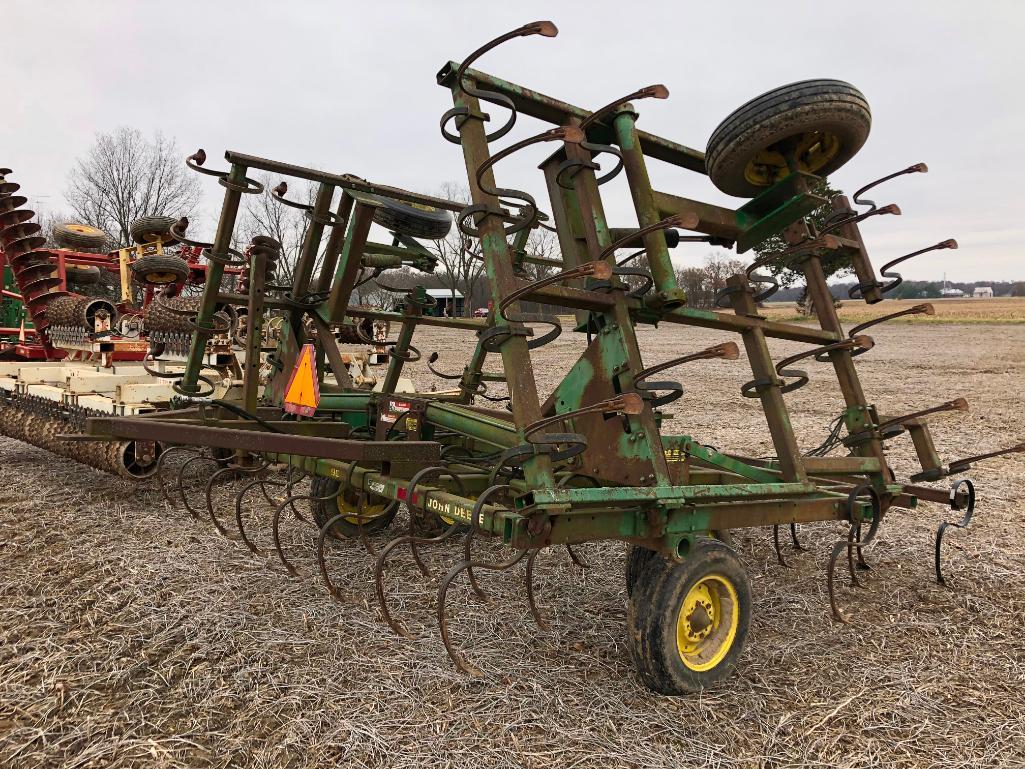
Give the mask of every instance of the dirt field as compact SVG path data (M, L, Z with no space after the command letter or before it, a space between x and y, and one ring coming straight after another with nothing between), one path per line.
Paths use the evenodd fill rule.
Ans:
M333 601L320 582L311 550L314 529L286 518L283 539L303 577L290 580L275 557L254 557L201 522L166 506L154 487L141 490L0 437L0 767L312 767L316 766L629 767L969 767L1022 765L1025 760L1025 455L1006 456L971 471L981 494L975 523L968 532L953 532L944 544L949 589L933 582L933 531L951 512L933 504L895 513L885 522L863 590L840 589L850 625L830 621L824 571L830 547L844 531L839 524L806 525L800 533L810 552L793 554L790 571L777 565L768 530L738 531L735 543L751 574L755 601L751 632L736 674L726 685L698 696L660 699L636 683L624 640L623 546L609 543L580 548L593 567L580 571L561 550L539 558L539 601L553 628L543 633L530 620L522 594L521 571L483 577L495 600L484 607L461 588L453 601L453 632L487 676L476 680L456 672L444 653L433 618L436 581L423 581L406 553L394 559L387 582L395 607L417 638L398 639L379 621L372 586L372 560L357 542L332 545L332 575L351 600ZM1025 439L1025 326L945 325L893 325L873 330L877 346L858 361L865 388L883 413L895 414L964 395L973 411L934 420L937 446L948 460ZM738 392L748 373L744 361L714 361L674 372L688 392L674 407L678 429L725 450L772 453L761 411ZM819 444L842 405L828 366L810 363L811 384L787 397L804 448ZM647 364L727 339L724 333L670 327L641 331ZM549 388L576 357L581 341L564 336L535 355L539 376ZM441 350L440 368L461 370L471 337L447 332L422 335L417 341L424 353ZM904 479L915 465L907 437L890 444L897 472ZM260 545L269 545L266 505L245 515ZM428 552L435 574L459 558L454 544ZM373 538L378 547L406 526L402 514L391 531ZM220 516L229 519L230 488L218 496ZM415 370L421 388L433 382L422 365ZM773 342L777 357L797 348Z
M896 312L923 303L931 304L935 311L934 315L916 315L898 319L892 322L911 323L1012 324L1025 323L1025 297L1002 297L991 299L962 298L958 299L900 300L887 299L884 305L871 306L859 301L844 301L838 313L845 323L860 323L883 314L879 307L884 307L886 313ZM776 320L800 320L795 302L768 302L764 308L764 314Z

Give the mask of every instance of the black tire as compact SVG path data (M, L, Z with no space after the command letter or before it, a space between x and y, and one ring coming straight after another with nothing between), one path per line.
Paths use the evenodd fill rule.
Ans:
M138 244L144 244L153 242L157 240L167 243L175 240L170 234L170 228L177 222L175 218L164 216L144 216L133 221L130 226L130 233L134 242Z
M358 493L351 489L347 489L335 500L310 499L310 508L314 521L321 530L331 519L343 511L340 506L345 503L355 514L358 501ZM362 531L367 534L378 532L388 528L394 519L399 507L399 502L375 495L367 494L367 504L383 508L380 513L362 523ZM334 494L339 488L339 481L317 475L311 482L310 493L312 497L325 497ZM356 520L350 521L344 518L338 520L332 528L332 533L349 538L358 538L360 534L360 527Z
M99 267L94 265L65 264L65 271L67 282L79 285L93 285L100 282L101 275L101 271Z
M739 197L753 197L790 173L780 150L796 144L799 169L824 177L838 169L851 159L866 142L871 126L871 112L865 96L854 86L840 80L817 79L797 82L771 90L746 103L731 114L716 128L708 142L705 155L706 170L712 182L723 192Z
M188 278L190 270L187 262L180 257L166 254L152 254L140 258L131 264L133 278L136 282L146 285L162 286L183 281Z
M76 223L55 224L52 234L54 241L62 248L85 250L103 249L108 241L106 233L89 225Z
M640 679L651 690L661 694L676 695L699 691L720 682L732 672L743 647L750 623L751 601L750 583L744 568L731 548L716 540L698 539L682 564L655 557L649 559L637 578L629 604L627 618L630 650ZM687 617L680 616L688 606L691 610ZM688 633L679 641L678 632Z
M631 545L626 557L625 576L627 595L632 596L635 586L640 575L646 567L651 558L660 557L656 552L642 546L635 545Z
M373 196L373 200L379 205L374 214L374 221L389 230L400 234L422 239L439 240L445 237L451 229L452 221L451 214L447 211L424 205L416 205L387 198Z

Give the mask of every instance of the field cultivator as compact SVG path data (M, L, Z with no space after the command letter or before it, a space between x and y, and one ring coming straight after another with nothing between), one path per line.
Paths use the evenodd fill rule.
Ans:
M58 247L49 248L17 184L6 180L10 169L0 169L0 266L4 282L0 308L0 433L130 480L151 476L163 447L155 441L119 441L106 445L80 440L85 418L100 416L133 416L169 408L177 393L172 389L192 344L192 324L201 298L179 292L204 285L208 265L198 258L202 249L185 244L185 222L158 216L141 217L130 227L135 244L111 252L103 251L107 235L86 225L57 225L54 234ZM222 306L215 317L220 326L206 341L202 361L219 396L227 396L242 374L236 352L245 320ZM369 367L371 352L348 351L343 356L350 378L365 388L377 382ZM104 272L118 285L111 296L77 293L101 286ZM257 360L271 347L273 322L263 336ZM232 266L226 270L244 288L248 272ZM368 322L362 335L373 337L376 332ZM134 287L141 289L141 301L137 302ZM170 233L177 226L179 238Z
M843 330L822 269L824 260L844 258L858 275L857 297L875 305L900 279L889 263L878 280L860 230L870 218L900 214L897 205L878 205L862 196L889 178L927 170L921 163L830 201L811 193L818 181L850 160L868 137L871 118L865 97L847 82L815 79L785 86L753 99L724 120L702 152L637 129L640 103L669 97L661 84L642 88L592 112L471 68L490 49L518 37L557 34L550 21L517 28L440 70L436 80L452 94L453 107L440 118L443 138L462 149L472 200L468 205L228 150L226 171L209 169L201 150L186 161L192 169L217 178L225 193L214 242L198 244L209 266L184 369L173 385L184 407L147 416L87 419L87 433L98 440L152 441L166 446L156 473L168 497L235 537L216 508L210 490L234 478L237 540L260 551L242 517L247 500L265 498L274 548L290 575L299 571L281 547L279 530L286 513L315 525L320 574L335 597L345 595L331 580L324 553L335 539L360 539L371 553L382 616L397 633L408 633L389 605L386 580L388 560L407 550L429 580L423 550L461 538L458 560L439 580L437 610L444 644L461 670L477 670L452 641L446 601L453 583L465 576L479 596L481 573L525 565L528 606L541 625L531 579L541 549L602 540L627 542L628 643L642 681L654 691L673 694L700 689L729 675L746 640L752 593L743 565L728 543L732 529L771 527L782 564L779 527L788 527L797 546L796 524L842 521L849 532L832 550L827 578L835 619L844 620L833 589L837 564L844 560L852 583L887 513L928 500L968 511L958 525L967 525L975 498L972 482L961 476L949 491L919 484L962 475L981 455L943 464L932 443L928 417L968 408L960 397L907 414L880 414L861 386L854 360L874 349L868 329L900 314L932 312L927 304ZM488 319L432 317L424 288L402 289L402 312L351 308L353 289L379 266L413 263L423 255L416 238L443 236L449 214L485 265L492 313ZM682 383L661 374L743 356L752 373L738 395L761 404L776 456L757 458L719 451L673 423L666 407L686 396ZM290 286L261 280L279 248L270 238L256 238L243 254L232 247L241 198L262 191L250 171L313 182L317 195L310 206L287 201L284 183L276 193L282 203L302 207L310 222ZM748 252L778 234L787 245L729 280L714 311L689 308L670 258L670 245L698 241ZM396 393L405 364L420 359L414 333L424 325L465 331L477 341L461 374L439 374L456 385L450 392ZM800 451L785 396L810 381L803 363L830 363L844 400L829 441L811 453ZM235 399L218 398L203 372L206 341L223 327L216 314L228 305L245 313L248 334L242 382ZM387 342L389 362L378 393L352 387L335 336L365 319L389 322L398 334ZM565 308L585 349L552 392L539 393L531 354L564 330L555 316L523 314L521 300ZM804 274L819 326L771 321L758 312L775 283L758 270L781 263ZM652 188L647 164L654 160L709 178L722 191L747 200L735 210ZM499 186L497 173L542 145L551 151L539 167L548 196L545 215L531 193ZM539 280L523 277L524 244L533 228L554 229L562 255ZM667 361L643 362L636 335L638 325L678 337L681 356ZM601 187L618 180L629 189L637 223L616 228L606 218ZM271 312L284 319L269 363L275 372L261 389L255 340ZM907 434L921 461L921 472L900 481L887 462L886 445ZM492 152L522 115L554 126ZM401 503L409 510L410 529L379 549L369 535L389 528ZM252 278L245 291L226 292L220 281L228 266L247 267ZM722 342L706 349L690 349L688 327L722 331ZM204 469L206 510L185 492L189 469ZM801 353L775 361L768 344L779 339L806 345ZM374 221L393 231L392 245L369 241ZM508 558L481 555L484 540L505 544ZM833 212L819 229L809 215L826 205ZM957 244L947 239L920 253Z

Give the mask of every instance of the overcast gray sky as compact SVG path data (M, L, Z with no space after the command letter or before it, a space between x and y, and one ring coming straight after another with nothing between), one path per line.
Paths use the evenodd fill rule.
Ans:
M433 77L444 61L460 58L490 38L526 22L549 18L560 27L559 37L515 39L479 62L478 68L592 110L635 88L661 81L670 89L670 100L641 103L641 128L702 150L717 123L742 102L772 87L813 76L846 79L864 91L874 112L872 134L860 154L831 179L845 191L917 161L927 162L931 172L891 182L875 199L900 204L904 215L867 221L863 232L876 264L948 237L956 237L962 248L913 259L902 272L910 279L1025 280L1025 169L1019 154L1025 130L1025 3L974 1L822 3L745 0L734 2L420 2L285 2L1 0L0 160L38 206L62 209L68 171L98 133L126 125L173 136L185 155L203 146L215 167L225 148L344 173L420 191L432 191L445 181L465 181L460 149L440 138L437 120L452 101ZM703 176L659 164L651 173L659 189L736 207ZM529 189L545 200L533 155L498 167L499 184ZM617 226L636 224L623 178L603 188L610 220ZM204 229L211 229L222 189L204 176ZM700 263L708 249L696 244L676 251L680 262ZM524 118L506 141L536 133L542 126Z

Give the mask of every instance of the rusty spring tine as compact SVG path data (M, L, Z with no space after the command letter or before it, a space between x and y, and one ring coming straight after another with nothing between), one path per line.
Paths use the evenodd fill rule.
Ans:
M482 531L483 508L488 499L501 492L508 493L512 491L512 487L506 484L495 484L484 490L478 497L471 511L471 527L464 540L464 559L450 569L440 583L437 601L438 624L443 642L450 657L460 670L470 675L481 675L480 671L466 660L453 645L449 634L446 610L447 594L452 583L463 571L467 571L471 586L476 594L485 601L490 600L477 583L473 573L474 568L492 571L504 571L516 565L528 551L522 550L505 562L474 561L471 551L473 538Z
M407 486L406 505L412 509L414 502L415 488L418 483L427 478L436 478L447 477L453 479L463 496L467 496L467 491L464 483L460 476L444 467L437 466L422 469L412 476ZM409 542L411 553L421 572L425 576L431 576L430 570L420 557L418 546L418 540L415 536ZM424 491L421 508L426 509L428 501L429 491ZM456 530L460 529L459 524L453 523L451 529Z
M199 241L188 238L185 233L189 225L189 221L187 217L181 217L169 229L170 235L178 242L196 248L205 249L212 248L213 243L204 241Z
M549 426L588 414L599 413L605 414L612 413L620 413L630 415L637 415L643 412L644 404L640 396L636 393L624 393L575 410L558 414L537 421L527 427L524 432L525 437L529 440L530 436L544 429Z
M672 402L682 397L683 391L682 386L675 382L644 382L649 376L696 360L714 359L735 360L739 358L739 346L733 342L727 342L712 346L698 352L686 355L643 369L634 376L633 383L635 388L645 393L652 393L657 390L664 389L672 390L667 396L653 397L652 402L653 408Z
M536 603L536 597L533 578L534 572L534 566L537 556L541 550L539 547L530 551L526 566L524 580L525 580L527 601L530 612L537 626L543 631L548 632L551 628L550 624L543 618Z
M903 316L920 314L925 315L935 315L935 310L932 304L924 303L900 311L881 316L851 328L848 334L852 337L860 333L866 329L875 325ZM854 350L851 355L859 355L859 351Z
M258 194L264 192L264 186L260 182L246 177L243 185L236 184L228 180L229 172L210 169L204 167L207 156L206 151L201 148L186 159L186 165L192 170L202 174L213 176L218 178L220 184L225 187L246 194Z
M322 580L329 592L335 600L343 603L352 602L352 597L344 594L333 582L330 577L325 558L325 544L328 537L337 538L330 532L337 523L350 516L346 513L338 513L327 521L319 532L317 542L317 561Z
M288 190L288 182L282 181L270 191L274 200L286 206L303 211L306 218L312 222L328 227L343 226L347 224L347 220L330 210L326 211L326 215L322 217L315 214L313 205L290 200L285 197Z
M435 351L428 357L427 365L432 374L442 379L449 380L458 380L462 378L463 374L461 371L459 374L447 374L434 368L433 364L440 358L439 352Z
M461 528L458 523L454 522L438 536L428 537L408 535L398 537L389 542L380 552L375 567L375 590L384 620L395 633L406 638L413 638L402 623L391 615L388 605L383 580L385 567L389 554L399 546L409 544L415 562L424 576L430 576L430 571L420 557L418 550L419 545L440 543L450 538ZM459 476L442 467L429 467L421 470L413 475L407 487L406 506L412 508L415 485L427 475L448 476L454 480L462 493L466 493L465 486ZM426 497L423 502L427 502Z
M820 237L846 225L858 224L869 218L880 215L901 215L901 211L898 205L892 203L858 214L847 214L842 218L838 218L823 228L819 233Z
M779 564L786 568L793 568L786 561L783 555L779 538L779 524L773 525L773 541L775 550ZM800 552L807 551L808 548L804 547L800 542L798 538L796 523L790 523L789 526L792 542L792 550Z
M383 619L396 634L408 638L414 637L401 622L393 617L388 607L383 581L384 569L388 555L398 547L409 543L415 539L420 544L433 544L445 541L458 531L459 527L455 522L437 537L417 537L413 535L407 535L398 537L389 542L380 552L375 567L375 590L381 610ZM422 573L426 567L417 559L417 563Z
M883 284L876 282L869 284L858 284L849 289L848 296L852 299L863 299L863 291L871 287L878 286L881 293L885 294L903 284L903 277L898 273L890 272L891 268L903 262L915 257L935 250L950 249L958 249L957 241L951 238L905 255L884 264L880 270L882 277L890 279L887 283Z
M512 112L505 124L485 137L488 143L505 136L516 123L517 111L515 105L511 99L503 94L477 88L464 82L464 75L469 66L484 54L501 44L517 37L536 35L547 37L554 37L559 33L556 27L551 21L540 21L527 24L493 39L473 52L463 60L456 72L456 84L465 95L506 107ZM461 145L461 137L447 130L448 121L455 119L457 129L471 114L467 107L454 107L442 116L440 125L442 134L448 141ZM473 116L485 121L491 120L489 115L483 113Z
M186 453L201 454L200 450L189 446L173 446L161 452L154 473L158 481L158 485L165 500L173 507L178 507L175 499L169 494L164 481L163 470L165 464L168 457L176 453Z
M451 584L460 573L471 568L484 569L491 571L504 571L511 568L521 561L528 551L522 550L507 561L498 563L474 562L462 562L453 567L442 580L439 588L438 605L438 619L442 640L450 658L461 671L469 675L479 676L483 675L482 671L467 660L453 644L450 635L445 610L447 599L448 590Z
M236 496L235 505L235 519L241 540L253 554L261 554L260 550L249 538L245 530L242 518L242 506L245 495L253 488L259 487L264 497L273 507L279 503L271 498L266 489L266 485L285 486L285 482L259 478L245 485Z
M834 587L836 562L842 552L846 549L849 572L853 586L860 586L855 570L854 553L857 552L860 563L867 567L863 559L863 551L873 543L882 518L881 502L878 493L869 485L863 484L851 489L847 502L848 513L851 522L847 538L836 543L831 553L827 571L827 586L833 619L838 622L844 623L848 622L837 604ZM869 496L869 500L872 507L872 521L868 532L864 539L860 538L862 518L858 504L858 498L866 494Z
M954 474L964 472L968 470L974 463L988 459L1012 453L1025 453L1025 443L1021 443L1010 447L987 453L972 456L951 462L949 466L949 473Z
M615 241L603 249L595 261L605 261L617 250L623 248L625 244L652 233L673 228L693 229L699 225L698 215L690 212L686 212L670 216L653 224L641 228Z
M876 429L881 430L887 427L901 424L909 420L937 413L952 411L969 411L969 406L965 398L958 398L933 407L883 421Z
M272 535L275 550L281 562L290 576L299 577L299 573L285 555L280 540L280 524L281 514L290 504L298 519L305 523L310 522L298 514L294 505L296 501L304 500L321 502L335 500L342 492L344 488L340 483L338 488L330 494L322 496L308 494L304 495L287 495L286 499L275 509L272 521Z
M207 509L209 517L216 530L224 537L230 539L235 539L220 522L214 510L212 495L213 486L219 477L231 473L236 476L249 475L255 475L261 473L268 468L270 463L265 461L261 465L249 468L230 465L217 471L208 479L205 490Z
M875 211L876 203L870 200L862 200L861 196L873 188L887 181L900 176L913 173L928 173L928 166L924 163L916 163L916 164L878 179L864 186L855 192L852 197L853 201L860 206L868 206Z
M974 511L976 498L974 483L970 479L964 478L952 483L950 491L950 509L956 511L961 509L957 501L959 489L964 485L967 489L967 500L963 517L958 522L943 521L937 529L935 543L935 572L937 582L942 585L947 584L942 572L941 553L942 544L945 533L950 526L959 529L965 529L970 525Z
M187 460L178 470L176 482L178 492L187 511L196 519L200 518L200 511L192 507L189 502L184 487L184 474L189 465L201 461L212 462L217 465L221 465L228 462L229 458L221 459L205 454L201 454L197 456Z
M572 545L566 544L566 549L573 563L582 569L586 569L591 568L591 565L577 553L573 550Z
M598 172L600 168L593 160L594 156L603 152L614 155L617 159L616 166L609 172L596 179L596 184L600 186L615 178L622 170L624 166L621 152L618 147L584 141L580 146L592 153L591 161L566 160L560 166L556 174L556 183L565 189L572 189L572 184L567 182L582 168L589 168ZM587 128L610 114L620 105L636 100L647 98L666 99L669 95L668 89L663 84L656 84L635 91L593 112L580 123L579 127L586 132ZM565 172L574 170L567 178Z
M857 335L842 341L806 350L778 361L775 367L777 375L783 378L790 378L796 380L783 386L780 392L790 392L804 386L810 380L807 372L803 370L787 368L792 364L805 359L813 357L818 361L828 361L830 353L842 350L852 351L856 349L864 352L874 347L874 341L869 335Z
M513 291L502 298L499 304L499 311L503 316L510 305L526 295L540 288L583 277L592 277L598 279L610 279L613 273L611 265L604 261L596 260L560 272L535 281Z
M487 194L496 197L500 204L504 202L517 208L522 212L520 216L512 218L512 223L507 226L503 225L504 234L508 236L525 229L532 228L537 224L540 213L535 199L528 192L507 188L492 187L483 181L483 175L500 161L525 148L535 144L553 141L561 141L565 143L578 143L584 140L583 132L575 126L561 126L512 144L489 158L477 167L475 175L478 187ZM469 219L477 214L506 216L502 209L493 209L485 204L472 204L462 209L457 216L457 227L463 234L473 238L479 238L481 234L477 228L468 224Z

